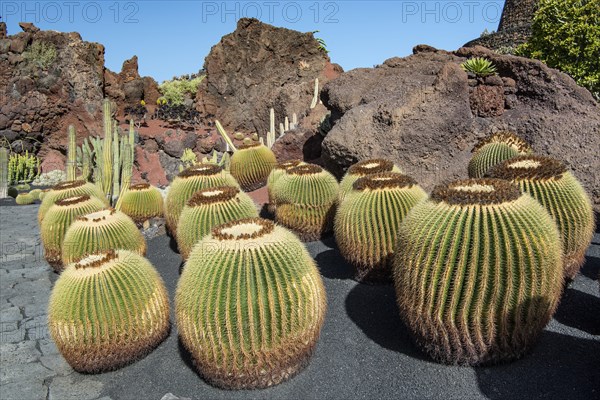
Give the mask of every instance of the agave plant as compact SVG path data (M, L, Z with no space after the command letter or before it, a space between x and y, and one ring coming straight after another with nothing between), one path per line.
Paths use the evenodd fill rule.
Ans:
M485 58L481 57L474 57L476 58L471 58L462 63L461 67L464 71L473 73L481 77L485 77L493 75L497 72L495 67L491 61Z

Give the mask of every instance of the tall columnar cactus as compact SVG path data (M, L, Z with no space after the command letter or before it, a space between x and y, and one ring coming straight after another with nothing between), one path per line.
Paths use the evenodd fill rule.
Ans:
M276 182L281 177L286 175L286 171L291 168L300 165L307 164L300 160L289 160L280 163L276 165L269 175L267 181L267 188L269 200L268 208L269 212L274 214L276 209L277 204L277 200L273 193L273 189Z
M373 282L389 282L391 278L391 263L398 227L409 211L418 203L428 197L426 193L411 177L393 172L384 172L367 176L357 180L353 185L353 189L347 193L336 214L334 225L335 238L342 256L357 268L356 279L360 281Z
M62 264L67 265L76 262L90 254L104 251L121 249L135 252L141 255L145 255L146 249L146 241L131 218L123 213L111 208L107 208L99 211L77 217L67 230L64 239L61 250Z
M181 172L173 181L170 186L165 202L165 212L166 226L173 237L176 237L177 225L182 210L187 202L193 195L197 191L205 188L223 186L239 187L238 183L232 175L221 167L217 165L208 163L199 163Z
M528 155L523 155L503 162L490 170L488 176L509 180L517 184L523 192L527 193L540 202L555 220L562 238L564 253L564 270L566 279L573 279L585 261L585 253L592 240L595 226L594 215L591 201L585 190L575 176L569 172L563 162L547 157Z
M157 188L146 183L131 185L127 191L119 198L120 210L131 218L137 223L140 224L152 218L159 218L163 217L164 211L164 200L161 193Z
M332 229L333 221L338 193L338 183L333 175L314 164L305 164L288 169L284 179L280 178L275 182L272 194L277 198L276 221L296 232L303 241L310 241L317 240Z
M313 98L310 105L310 109L311 109L315 108L318 102L319 98L319 82L318 78L315 78L315 80Z
M8 196L7 192L8 188L8 152L6 148L0 146L0 199L6 198Z
M182 258L186 260L194 245L210 232L215 226L239 219L258 217L258 212L255 204L249 196L235 187L222 186L208 188L197 191L187 203L181 213L177 230L177 245Z
M386 172L393 172L402 173L402 170L389 160L381 159L368 159L356 163L350 166L340 183L339 198L338 200L340 204L343 201L345 194L352 190L352 186L356 180L372 174Z
M256 218L235 221L217 227L195 246L186 264L178 285L175 299L177 324L183 344L190 352L201 375L211 384L228 389L249 389L276 385L298 373L308 364L319 336L326 309L326 297L322 280L314 262L304 247L292 233L268 220Z
M252 191L264 186L271 171L277 163L274 153L268 148L262 144L258 143L250 143L250 144L239 146L231 158L230 171L234 178L237 180L244 191Z
M489 169L505 160L518 156L532 153L533 151L528 142L511 132L502 131L494 134L480 141L472 150L473 155L468 166L468 173L470 178L483 178Z
M66 168L67 166L66 176L68 181L77 180L77 155L76 134L74 126L70 125L68 128L68 142L67 155Z
M40 228L41 234L41 238L44 248L46 260L53 268L57 272L61 272L64 267L61 256L62 248L65 235L68 229L77 217L98 211L106 207L105 203L100 199L86 195L79 195L59 200L51 206L43 220Z
M104 193L110 198L110 192L111 194L113 176L112 172L113 164L113 151L114 151L112 143L113 137L113 125L111 104L109 99L105 99L103 103L104 133L104 138L102 160L97 167L99 167L98 171L100 175L98 180Z
M531 348L556 309L563 288L562 249L559 233L550 215L534 198L520 192L517 186L507 181L495 179L473 179L437 186L429 199L415 206L400 225L394 259L394 278L400 314L421 348L437 361L445 363L477 365L511 360L521 357Z
M108 201L101 190L93 184L82 180L77 181L68 181L60 183L54 187L44 195L38 211L38 223L41 224L47 211L59 200L79 195L89 195L98 198L107 206L109 205Z
M150 263L138 254L121 250L91 255L68 267L57 280L50 297L48 318L50 334L64 358L77 372L96 373L116 369L143 357L161 343L168 335L170 329L169 316L169 301L167 292L161 277Z

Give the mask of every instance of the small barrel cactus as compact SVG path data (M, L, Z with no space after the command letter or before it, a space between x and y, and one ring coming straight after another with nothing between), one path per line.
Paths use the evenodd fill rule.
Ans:
M229 389L250 389L276 385L301 371L309 362L320 333L326 309L326 296L322 280L314 262L301 242L289 231L268 220L254 218L235 221L217 227L194 247L182 273L176 292L176 320L183 344L190 352L201 375L212 385Z
M173 237L176 237L177 224L182 210L187 202L193 195L197 191L205 188L221 186L226 186L239 187L239 185L233 176L221 167L215 164L207 163L199 163L184 170L175 178L171 184L165 200L165 214L166 226Z
M585 261L585 253L593 237L595 226L593 209L591 201L585 190L575 176L568 171L563 162L547 157L528 155L513 158L502 163L490 170L488 175L491 177L509 180L518 185L522 191L529 194L541 203L555 220L562 238L564 254L564 270L566 279L573 279Z
M51 189L42 189L38 195L38 200L42 202L45 196L50 190Z
M110 208L77 217L67 230L62 245L62 261L64 265L76 262L88 255L104 251L121 249L135 252L141 255L145 255L146 249L146 243L144 237L137 228L133 220L125 214Z
M340 182L339 197L338 201L340 204L347 193L352 190L352 186L355 181L361 178L372 174L384 172L391 172L402 173L401 169L389 160L381 159L368 159L356 163L349 167L346 173Z
M123 197L120 207L121 211L130 217L137 223L142 223L149 219L163 217L164 211L164 200L161 193L157 188L146 183L131 185L127 191L122 195Z
M237 141L242 141L245 137L245 135L241 132L235 132L233 135L234 139L239 140Z
M42 190L40 189L34 189L29 192L29 193L34 199L35 200L40 200L40 198L39 197L42 192Z
M532 150L528 142L511 132L502 131L494 134L480 141L472 150L473 155L468 166L468 174L470 178L483 178L489 169L503 161L513 158L520 155L531 154Z
M267 147L260 143L253 142L248 138L251 141L248 143L244 142L231 157L230 168L231 173L239 183L241 187L244 191L252 191L258 189L266 184L267 179L271 171L277 163L274 153Z
M102 200L105 206L109 206L109 203L101 189L97 186L83 180L76 181L69 181L60 183L56 185L44 195L38 211L38 221L41 226L45 214L50 208L55 203L59 200L80 195L87 195L95 197Z
M31 188L29 184L26 183L16 184L16 189L19 191L29 191Z
M77 372L96 373L116 369L145 356L167 337L170 329L169 314L169 301L166 289L160 276L148 260L137 254L123 250L118 250L90 255L77 263L70 264L57 280L50 297L48 318L50 334L64 358Z
M275 183L271 194L277 198L276 221L296 232L303 241L310 241L317 240L332 229L339 186L337 181L333 175L314 164L306 164L287 169L286 179L278 179Z
M29 193L25 192L23 193L19 193L15 199L17 205L27 205L32 204L35 200L35 198Z
M300 160L289 160L280 163L272 170L268 177L267 182L267 188L269 199L268 209L273 215L275 212L277 203L277 199L273 194L273 189L276 181L281 177L286 175L286 171L291 168L297 166L307 164Z
M62 271L63 267L61 254L64 237L67 230L76 218L76 217L98 211L106 207L105 203L101 200L95 197L87 195L80 195L73 197L69 197L65 199L59 200L48 210L41 225L41 239L44 247L46 259L56 272Z
M387 282L391 280L391 260L396 240L397 229L409 210L419 202L427 198L426 192L410 177L395 172L384 172L366 176L355 181L352 190L348 192L339 206L335 217L334 228L335 238L342 256L357 268L356 279L360 281L373 282Z
M199 190L194 194L182 211L178 225L177 234L177 245L182 258L186 260L194 245L211 231L216 226L235 220L254 217L258 217L258 212L255 203L247 194L234 187L223 186Z
M394 259L394 278L400 314L420 346L435 360L443 363L478 365L511 360L523 356L533 345L557 307L563 287L562 268L562 246L557 228L548 212L531 196L521 193L517 186L505 180L493 179L472 179L439 186L434 189L430 199L417 204L410 212L399 227Z

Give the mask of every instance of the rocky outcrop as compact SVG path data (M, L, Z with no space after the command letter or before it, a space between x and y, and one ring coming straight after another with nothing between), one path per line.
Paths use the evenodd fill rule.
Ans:
M201 85L197 96L198 110L204 114L218 119L229 130L238 130L246 132L255 132L262 135L269 129L269 109L274 108L276 114L277 126L286 116L291 117L294 112L300 119L308 113L314 90L315 79L319 78L321 85L340 74L342 68L330 63L329 57L320 47L312 33L303 33L283 28L277 28L254 19L243 18L238 21L237 28L234 32L223 37L217 45L213 46L205 61L206 78Z
M428 190L446 180L467 177L467 164L471 156L471 150L478 140L492 132L507 129L514 131L530 142L538 153L553 156L565 161L592 195L596 210L600 209L600 108L588 91L578 85L565 74L547 67L541 62L519 57L499 55L481 47L462 48L452 53L419 46L414 55L404 58L392 58L375 68L352 70L326 85L322 93L322 101L331 110L334 125L322 144L324 164L339 176L354 162L369 157L385 157L396 162ZM497 66L499 79L480 80L468 76L460 67L460 63L472 56L485 56Z

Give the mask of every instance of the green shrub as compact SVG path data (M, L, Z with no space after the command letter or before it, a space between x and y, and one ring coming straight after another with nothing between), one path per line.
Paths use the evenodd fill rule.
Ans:
M24 53L23 56L28 62L33 63L42 69L46 69L52 65L55 60L57 56L56 48L52 44L41 41L34 41Z
M590 90L596 99L600 99L600 43L600 0L540 0L532 25L532 35L528 42L520 46L517 50L517 54L541 60L551 67L559 69L568 74L579 84Z
M186 94L195 95L198 89L198 87L204 78L204 76L200 76L190 80L184 79L176 79L165 81L159 86L159 90L163 96L165 101L173 105L183 104Z
M496 74L496 68L491 61L485 58L481 57L475 57L468 60L461 64L462 69L467 72L471 72L477 75L477 76L484 77Z

